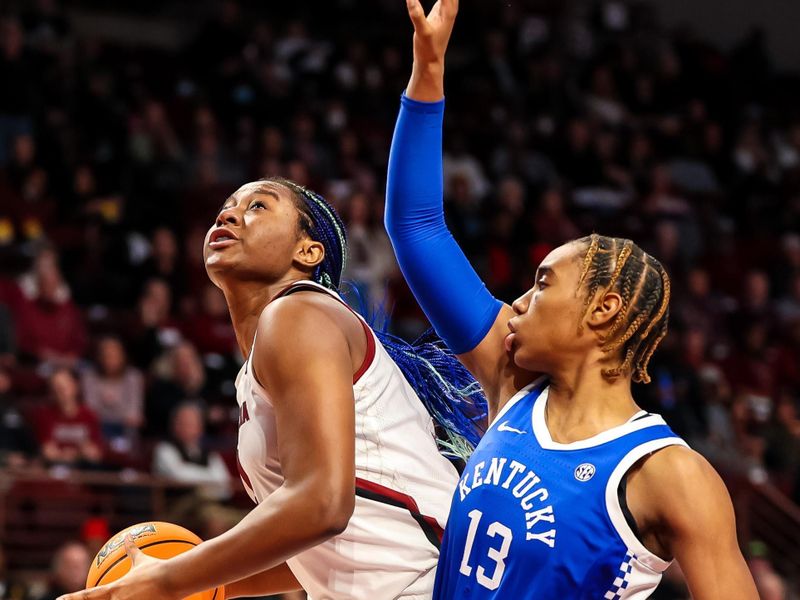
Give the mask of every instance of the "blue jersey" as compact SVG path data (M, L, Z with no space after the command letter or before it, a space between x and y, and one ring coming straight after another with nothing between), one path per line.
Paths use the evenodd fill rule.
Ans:
M659 416L641 412L624 424L580 442L561 444L553 441L545 425L546 381L540 379L514 396L496 418L468 462L454 496L442 545L434 594L434 600L503 599L570 600L574 599L641 600L649 597L669 563L652 554L640 542L625 517L618 495L619 486L629 468L647 454L670 445L684 445Z

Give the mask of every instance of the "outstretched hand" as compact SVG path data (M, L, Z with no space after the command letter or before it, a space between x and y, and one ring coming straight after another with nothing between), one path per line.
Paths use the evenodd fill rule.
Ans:
M458 10L459 0L437 0L427 17L420 0L406 0L409 15L414 26L414 61L422 64L443 63L446 51L452 32Z
M459 0L437 0L427 17L420 0L406 0L409 15L414 26L414 63L411 79L406 92L407 96L416 100L432 102L441 100L444 94L444 61L447 48L453 29L458 9Z
M120 579L109 584L61 596L57 600L141 600L158 598L160 600L178 600L177 596L169 592L165 587L161 579L163 561L146 555L136 546L131 536L127 535L124 542L127 556L131 561L132 566L130 572Z

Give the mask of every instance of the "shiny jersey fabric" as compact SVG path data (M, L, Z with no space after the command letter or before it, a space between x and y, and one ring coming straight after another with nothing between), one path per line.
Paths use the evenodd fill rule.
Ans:
M459 475L451 463L439 453L435 439L433 422L420 400L367 324L359 317L368 339L368 351L362 368L354 375L356 497L355 510L344 532L288 560L287 564L312 599L385 600L396 598L430 599L443 526L446 522L450 500ZM277 439L278 434L272 400L253 374L251 353L236 379L237 399L240 408L238 454L240 473L247 492L256 503L264 502L283 482ZM312 291L330 295L333 301L343 301L335 293L311 282L300 282L285 292ZM303 367L299 356L298 369Z
M618 496L619 485L628 470L641 458L669 445L684 445L659 416L641 412L628 422L583 441L563 445L552 440L544 420L548 389L544 378L527 387L512 398L496 418L469 461L454 496L443 542L434 595L435 600L533 599L540 600L646 600L655 589L669 563L649 552L639 541L626 520Z

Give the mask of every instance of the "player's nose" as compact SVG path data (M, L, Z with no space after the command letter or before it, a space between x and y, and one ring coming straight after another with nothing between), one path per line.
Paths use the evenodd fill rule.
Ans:
M526 293L526 294L516 299L512 304L512 308L516 314L520 315L525 313L527 311L530 299L530 293Z
M237 212L235 207L230 207L232 208L223 209L217 216L215 224L218 226L229 224L238 226L240 223L240 217Z

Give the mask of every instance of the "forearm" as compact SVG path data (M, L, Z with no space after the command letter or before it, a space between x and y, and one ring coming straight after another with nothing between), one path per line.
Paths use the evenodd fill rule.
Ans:
M391 149L387 181L387 196L385 222L401 270L417 300L437 332L455 353L460 354L474 349L490 329L502 304L493 298L446 227L443 206L442 126L444 110L444 101L429 103L413 100L407 95L403 98ZM425 89L423 96L435 95L435 85L421 77L418 89Z
M307 484L295 488L281 487L229 531L192 549L164 563L164 585L180 598L220 585L242 580L278 566L294 555L327 539L340 530L339 508L331 499L337 496Z
M270 595L302 590L300 585L285 562L277 567L261 572L244 579L226 585L225 600L236 598Z

